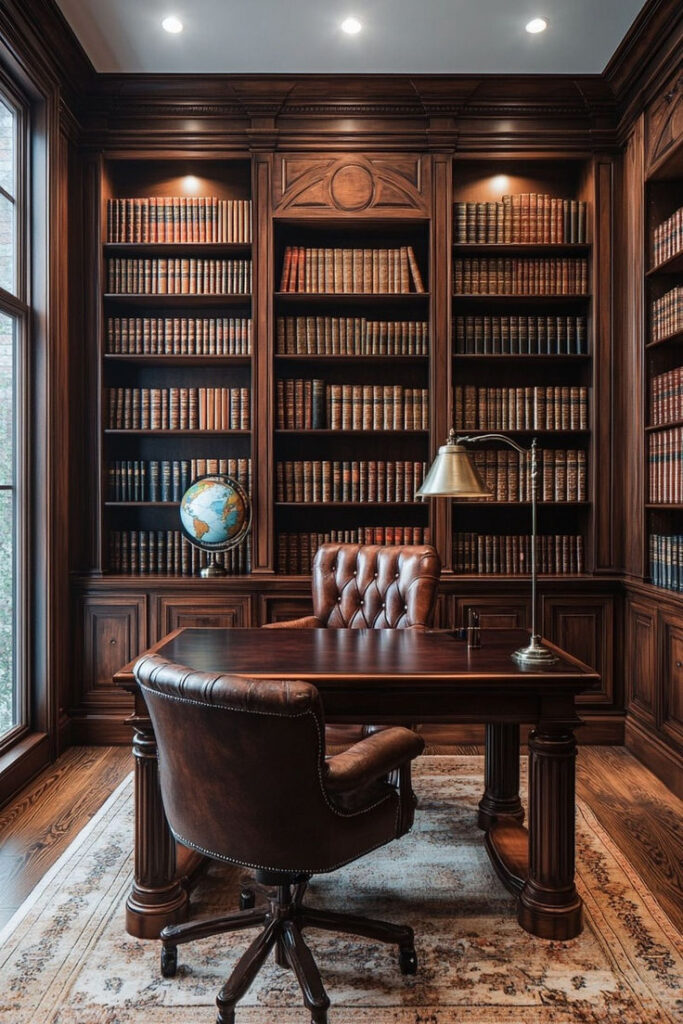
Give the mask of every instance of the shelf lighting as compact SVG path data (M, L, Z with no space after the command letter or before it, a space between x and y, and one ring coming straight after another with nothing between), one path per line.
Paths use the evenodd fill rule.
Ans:
M183 31L183 23L176 15L168 15L162 22L162 28L167 32L171 34L177 34Z
M543 32L547 27L548 24L545 18L538 17L533 19L527 23L525 27L527 32L531 34L537 34Z
M347 17L341 24L341 28L346 34L353 35L358 34L362 28L361 22L356 17Z

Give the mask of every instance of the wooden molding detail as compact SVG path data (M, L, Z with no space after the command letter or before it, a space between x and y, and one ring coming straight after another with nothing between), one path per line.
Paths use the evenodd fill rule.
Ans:
M577 702L584 705L598 705L611 704L613 700L614 678L613 674L614 654L614 599L610 595L591 597L585 596L573 598L544 596L542 600L543 635L599 672L601 676L601 689L577 696Z
M637 757L670 789L683 800L683 758L680 752L673 748L631 716L627 716L624 741L627 748Z
M683 750L683 621L680 617L665 612L660 615L662 665L661 666L661 702L658 711L659 726L665 738L679 750Z
M151 609L152 620L150 634L154 642L175 629L188 626L232 628L239 627L248 627L252 625L251 602L249 595L243 595L207 598L168 594L156 596Z
M656 703L655 691L657 660L657 632L656 611L652 605L629 598L626 605L626 656L625 660L626 704L630 716L632 714L645 721L651 728L655 725Z
M683 67L679 67L663 88L661 93L646 111L645 119L646 167L650 168L660 160L683 135Z
M330 213L336 216L351 216L399 214L404 218L411 215L428 216L431 197L430 161L421 154L402 154L382 155L341 154L321 159L305 155L287 154L276 156L273 178L273 208L275 216L300 215Z

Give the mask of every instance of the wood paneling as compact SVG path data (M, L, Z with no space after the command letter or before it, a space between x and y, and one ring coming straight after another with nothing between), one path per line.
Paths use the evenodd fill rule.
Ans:
M155 595L152 606L152 618L150 634L154 642L175 629L188 626L233 628L252 625L251 602L249 595L224 595L206 598L167 594Z
M513 628L529 626L531 617L530 600L522 597L505 599L493 596L489 597L465 598L455 598L456 607L455 626L466 626L468 621L468 615L470 608L478 613L481 628Z
M683 71L680 66L667 81L661 91L649 106L645 114L646 169L649 173L666 157L683 134Z
M655 721L655 689L657 677L656 608L651 604L629 599L626 605L626 654L625 663L627 708L630 712L654 725Z
M313 614L312 598L283 593L281 594L264 594L259 596L259 625L271 622L279 622Z
M661 703L659 717L660 728L667 739L679 749L683 749L683 616L670 614L665 612L660 617L662 666L661 675Z
M611 704L613 695L614 607L612 596L567 598L542 596L543 635L565 650L597 670L601 676L601 686L599 690L581 695L576 699L583 704Z

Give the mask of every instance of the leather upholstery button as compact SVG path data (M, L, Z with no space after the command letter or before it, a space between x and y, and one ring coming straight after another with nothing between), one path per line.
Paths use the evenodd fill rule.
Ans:
M361 607L362 606L364 605L364 601L362 598L359 603Z
M340 595L337 599L337 603L341 603L341 597Z

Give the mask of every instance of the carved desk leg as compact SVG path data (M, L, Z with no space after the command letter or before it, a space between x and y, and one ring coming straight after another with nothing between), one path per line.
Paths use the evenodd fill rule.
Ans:
M582 903L574 884L575 862L575 770L576 744L572 727L565 722L539 726L529 737L529 874L518 899L518 922L528 931L543 938L565 940L580 934L582 927Z
M188 894L176 877L176 859L175 842L169 830L162 803L159 784L156 741L149 718L134 716L132 722L134 727L133 750L135 761L135 854L134 883L126 904L126 929L130 934L143 938L157 938L164 925L184 921L188 915L189 899Z
M519 764L520 750L519 723L487 723L486 728L485 769L485 792L479 804L478 819L479 827L488 831L500 816L510 817L521 824L524 818L524 814L519 795L519 783L520 771Z

